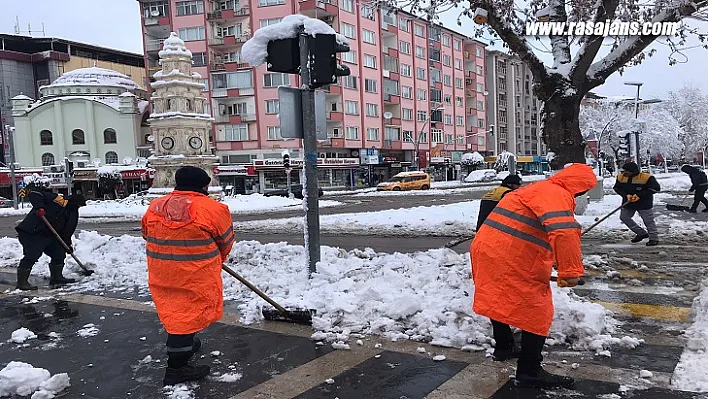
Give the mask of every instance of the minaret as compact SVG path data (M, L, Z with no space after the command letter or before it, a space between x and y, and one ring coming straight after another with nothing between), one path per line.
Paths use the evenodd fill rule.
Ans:
M186 47L184 42L173 31L170 37L165 40L163 48L159 53L162 70L154 74L155 82L151 84L153 91L152 98L153 110L148 120L154 140L154 154L148 159L155 172L154 182L150 191L157 193L167 192L175 186L174 175L176 170L187 165L199 167L205 170L212 178L212 186L218 189L218 182L214 176L213 171L218 161L218 157L214 156L209 141L209 133L213 119L210 114L203 113L206 99L203 95L204 84L200 83L201 75L192 72L192 54ZM220 190L210 190L210 192L217 192Z

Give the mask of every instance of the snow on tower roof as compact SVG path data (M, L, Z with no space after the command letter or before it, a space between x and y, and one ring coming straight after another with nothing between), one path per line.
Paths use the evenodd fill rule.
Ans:
M255 31L255 35L242 46L241 55L245 61L254 67L258 66L264 63L267 56L267 46L269 41L282 39L293 38L297 37L297 30L299 26L304 26L305 33L314 36L318 34L331 34L336 35L338 42L342 44L348 44L348 40L343 36L335 32L333 28L323 21L298 14L285 16L279 23L263 27Z
M67 72L54 81L50 86L86 85L105 86L117 86L132 90L139 89L138 85L128 76L113 70L96 67L82 68Z
M192 53L187 49L183 40L178 37L177 33L171 31L170 37L164 41L163 49L158 53L160 58L164 58L171 55L176 56L182 56L190 58L192 57Z
M33 99L21 93L21 94L18 95L10 99L13 100L28 100L32 101Z

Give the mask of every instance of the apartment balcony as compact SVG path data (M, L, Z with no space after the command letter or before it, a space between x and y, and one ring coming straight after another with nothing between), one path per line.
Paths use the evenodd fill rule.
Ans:
M215 22L227 22L227 21L241 18L250 16L250 11L249 7L242 7L237 10L232 9L222 10L218 10L211 12L207 13L207 20Z
M338 16L339 12L338 0L299 0L299 9L300 13L309 17L317 18Z
M384 94L383 97L384 102L388 104L400 104L401 100L400 101L400 96L395 94Z
M343 112L333 111L332 111L328 113L327 117L327 121L330 122L342 122L343 120Z
M341 86L336 84L331 84L333 85L327 85L320 88L326 93L326 95L334 96L338 96L342 94L342 88Z
M466 97L476 97L477 94L475 90L471 89L466 89L465 92Z
M213 47L221 47L225 48L230 47L235 47L239 46L249 40L251 36L250 34L246 34L238 36L213 37L209 39L209 45Z
M153 39L151 40L147 40L145 43L146 51L148 54L153 53L157 53L162 49L165 39Z
M388 139L383 141L383 148L386 149L397 150L401 150L402 148L402 142L398 140L388 140Z
M215 88L211 89L211 97L214 98L224 98L228 96L228 89L224 88Z
M401 118L393 117L389 119L388 120L384 119L384 124L387 126L401 126Z
M214 61L216 62L210 62L209 66L209 70L212 72L219 72L226 71L225 63L218 61Z
M223 65L225 66L225 71L228 72L236 72L240 70L246 69L250 69L251 67L248 63L236 62L227 62Z

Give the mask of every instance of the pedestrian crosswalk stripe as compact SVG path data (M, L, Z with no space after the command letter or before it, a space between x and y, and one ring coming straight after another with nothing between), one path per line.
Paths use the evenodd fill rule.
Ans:
M685 307L666 306L631 303L615 303L599 301L593 301L612 311L622 314L628 314L633 317L642 318L648 318L660 320L686 322L688 321L691 313L691 308Z

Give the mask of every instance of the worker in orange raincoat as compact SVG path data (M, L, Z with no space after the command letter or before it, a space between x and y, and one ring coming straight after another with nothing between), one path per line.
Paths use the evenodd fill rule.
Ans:
M202 344L194 335L223 316L223 300L221 268L231 250L235 239L231 215L227 206L208 197L208 187L212 180L205 171L197 167L185 166L175 172L176 187L172 193L152 201L148 210L142 220L142 234L146 242L148 273L148 283L158 315L168 334L167 345L168 362L163 384L170 385L201 379L209 375L210 369L207 365L192 366L187 363Z
M548 179L511 192L502 199L478 231L472 243L470 252L475 289L473 311L491 319L496 345L493 358L499 361L519 357L515 383L519 386L547 388L560 386L567 387L574 385L573 379L548 373L541 366L543 347L551 326L554 311L550 284L553 265L558 265L558 286L573 287L584 273L581 251L581 228L574 217L575 199L597 185L597 179L591 167L581 164L572 164ZM510 324L523 330L520 351L515 348Z

